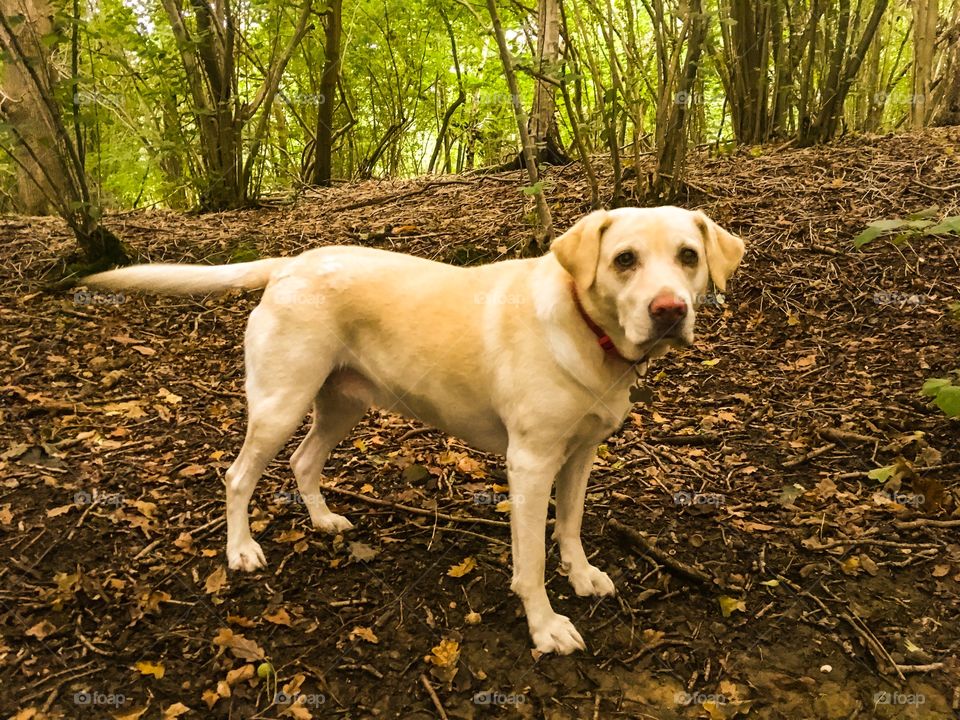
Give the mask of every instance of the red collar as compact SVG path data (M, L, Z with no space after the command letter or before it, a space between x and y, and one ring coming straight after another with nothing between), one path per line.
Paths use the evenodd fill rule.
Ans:
M575 285L571 285L572 296L576 307L580 315L586 324L595 336L600 347L609 355L630 365L636 364L635 362L628 359L623 356L616 347L609 335L590 317L584 308L577 292Z

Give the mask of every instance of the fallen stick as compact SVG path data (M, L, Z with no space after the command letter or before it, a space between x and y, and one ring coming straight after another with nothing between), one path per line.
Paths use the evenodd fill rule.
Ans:
M448 720L448 717L439 698L425 674L420 674L420 680L427 691L436 709L442 720Z
M728 586L720 580L693 566L681 562L658 548L638 532L615 519L611 519L608 524L611 528L627 540L642 554L649 556L666 567L671 571L686 578L711 586L718 586L728 590ZM739 588L729 587L729 589L738 590Z
M508 522L470 516L462 517L388 501L332 486L322 486L326 491L360 500L369 504L389 508L422 516L435 518L448 521L462 523L481 524L498 527L510 527Z
M801 455L785 461L782 463L782 467L787 468L792 468L826 453L835 448L836 444L831 442Z
M906 521L895 521L894 524L898 529L907 529L921 527L937 527L941 528L960 527L960 520L943 520L927 518L921 518L916 520Z

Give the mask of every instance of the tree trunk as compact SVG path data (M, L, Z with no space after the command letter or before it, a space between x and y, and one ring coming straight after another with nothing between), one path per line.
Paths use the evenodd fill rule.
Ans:
M936 83L936 88L939 102L933 124L937 126L960 125L960 0L953 0L952 22L945 28L943 40L944 46L940 69Z
M340 74L342 19L342 0L330 0L330 5L326 13L325 24L324 64L320 84L320 104L318 111L317 137L315 147L315 158L312 181L314 185L329 186L332 179L332 162L334 127L334 113L336 105L337 86Z
M536 75L534 79L534 94L532 110L529 120L529 132L535 147L536 160L551 164L563 164L570 161L562 150L556 119L557 68L559 63L560 11L558 0L538 0L538 33Z
M911 124L917 129L927 124L933 104L932 91L934 55L939 8L939 0L911 0L914 18L913 95L911 105Z
M15 210L26 215L45 215L56 211L49 199L63 194L65 168L61 166L47 126L37 120L45 115L44 105L23 63L3 61L2 87L5 98L0 106L0 116L16 128L23 139L12 147L17 178ZM47 0L0 0L0 11L6 17L22 16L23 20L17 25L12 25L28 62L37 67L47 67L40 38L52 38L53 24L53 10Z
M677 39L671 57L680 58L682 38L686 36L686 49L682 63L675 61L662 70L658 101L657 161L648 191L649 195L659 199L672 199L682 186L682 172L686 154L687 138L687 116L696 82L700 59L708 30L708 19L702 8L701 0L691 0L684 22L684 30Z
M529 192L534 196L541 226L539 236L534 244L539 251L545 251L553 237L552 217L544 196L535 157L535 151L532 139L527 131L527 121L520 99L513 59L506 41L502 25L496 7L496 0L487 0L487 7L491 20L509 90L521 145L521 153L530 183Z

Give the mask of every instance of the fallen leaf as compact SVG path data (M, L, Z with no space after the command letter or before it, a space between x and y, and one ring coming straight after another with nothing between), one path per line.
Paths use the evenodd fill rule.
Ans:
M221 695L216 691L212 689L207 689L202 694L203 701L207 704L208 709L212 709L221 698Z
M290 543L294 543L301 540L305 537L305 533L299 530L288 530L281 533L276 539L277 542Z
M449 577L459 578L464 576L476 568L476 560L471 556L469 556L460 563L452 566L448 569L447 574Z
M723 617L728 618L734 611L746 612L745 602L741 599L734 598L729 596L720 596L718 599Z
M277 609L274 613L264 613L263 617L267 621L277 625L290 626L291 624L291 620L287 611L282 607Z
M190 712L190 708L181 703L178 702L172 705L171 705L164 710L162 716L162 720L175 720L186 713Z
M357 626L350 632L349 637L351 641L359 638L373 644L378 644L379 640L378 638L371 629L366 627Z
M232 686L238 683L249 679L253 677L256 671L253 664L246 664L238 668L233 669L227 672L225 680L228 686Z
M161 663L155 663L147 661L139 661L135 663L136 669L143 675L151 675L157 679L162 679L165 673L165 666Z
M364 562L370 561L378 555L379 551L376 549L362 542L350 542L349 545L351 559L355 561Z
M47 637L57 629L49 620L44 620L27 629L25 633L27 636L36 638L42 640Z
M213 638L213 644L228 650L235 656L246 661L262 660L265 656L265 652L255 641L247 639L241 634L235 633L228 628L221 628L217 635Z
M205 592L208 594L215 594L220 592L227 580L226 568L221 565L214 570L206 579L205 584Z
M114 720L139 720L147 711L148 707L144 707L144 708L121 712L113 715Z

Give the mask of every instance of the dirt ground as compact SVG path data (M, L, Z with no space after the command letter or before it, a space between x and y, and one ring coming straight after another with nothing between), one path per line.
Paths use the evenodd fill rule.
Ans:
M573 596L550 548L547 591L584 634L589 651L568 657L533 657L519 602L511 593L503 462L417 423L374 411L334 453L327 469L330 505L353 520L356 530L332 539L312 532L286 461L300 434L262 479L253 503L253 526L270 566L250 576L225 571L222 479L244 433L241 334L256 294L200 299L43 292L37 277L71 246L63 224L46 218L2 221L0 378L0 714L6 718L434 718L486 718L956 718L960 714L960 428L918 393L924 380L960 369L960 273L959 238L914 237L853 250L851 240L871 219L900 217L937 205L937 215L960 213L960 128L856 140L825 148L697 158L685 206L700 208L747 240L748 252L722 303L702 308L696 347L659 361L648 383L653 395L599 451L585 513L585 547L618 584L618 598L591 601ZM106 224L153 261L223 261L294 252L328 243L364 243L463 264L516 256L528 233L531 207L519 173L342 186L250 211L198 216L145 211L112 216ZM550 171L546 185L559 228L589 209L582 173L574 166Z

